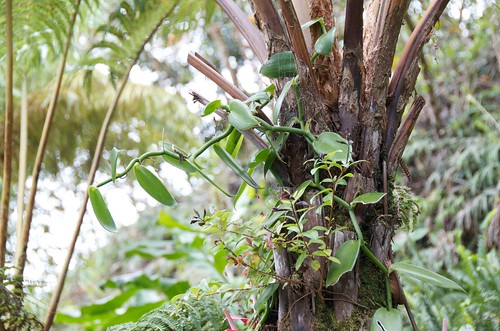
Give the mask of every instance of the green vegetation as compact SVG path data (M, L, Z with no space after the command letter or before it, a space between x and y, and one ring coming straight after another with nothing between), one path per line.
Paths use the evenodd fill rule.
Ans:
M366 192L367 177L360 178L371 161L359 158L361 146L331 130L316 132L317 122L310 118L310 95L304 92L304 70L296 52L277 50L260 68L262 76L240 78L238 68L260 70L249 49L263 62L247 25L246 45L214 1L0 1L0 23L11 21L7 4L13 3L13 107L9 107L9 33L6 28L0 40L1 86L6 93L0 94L2 125L8 122L8 108L14 110L11 145L1 144L1 166L12 164L12 174L2 176L1 187L11 204L2 207L2 222L6 216L0 273L0 330L154 330L248 330L292 324L291 309L309 300L315 309L313 325L316 330L338 329L353 330L371 322L371 329L413 330L393 278L397 271L417 325L423 330L440 330L445 323L449 330L495 330L500 328L498 288L500 268L500 162L500 42L491 23L498 20L498 7L475 0L461 9L452 3L441 19L429 46L423 50L422 75L414 90L428 101L397 166L402 174L391 172ZM51 249L37 243L26 248L28 238L52 233L57 225L38 221L44 214L55 215L49 198L59 200L70 191L82 201L81 214L64 266L61 258L54 262ZM303 29L317 29L308 60L320 68L338 51L338 40L347 38L343 26L331 27L323 17L303 24ZM228 88L216 72L214 81L233 97L205 101L201 80L178 57L189 49L200 50L205 58L190 55L189 64L206 74L212 67L232 78ZM138 222L125 226L113 203L115 188L124 190L140 210ZM83 250L76 241L81 226L80 243L103 233L99 227L82 225L87 203L87 191L96 220L110 233L99 247ZM389 262L381 258L372 233L381 224L395 232ZM412 2L400 38L404 44L423 12L420 3ZM186 109L184 84L191 81L201 117ZM130 81L132 69L155 75L148 85L138 85ZM47 269L33 276L29 265L41 257ZM352 311L344 321L337 320L341 304L351 304ZM350 295L349 282L356 281L354 299ZM394 61L394 70L403 52L398 47ZM293 164L294 153L308 158ZM382 163L372 176L382 178ZM282 308L285 291L292 301ZM53 113L49 127L41 124ZM57 209L77 208L59 203ZM255 80L251 93L243 90ZM56 286L52 275L63 277Z

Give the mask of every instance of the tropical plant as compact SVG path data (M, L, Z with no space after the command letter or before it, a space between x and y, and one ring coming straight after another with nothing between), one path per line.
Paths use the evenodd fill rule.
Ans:
M139 1L101 4L97 1L8 1L1 1L1 19L6 28L0 43L2 59L6 63L5 96L5 123L2 165L5 169L2 178L2 201L0 231L0 267L4 266L7 249L8 227L11 211L10 207L13 158L12 143L19 141L21 152L17 182L19 186L16 231L17 236L14 269L10 269L19 277L23 278L38 185L49 140L49 133L55 130L53 124L60 101L61 92L70 86L73 78L68 73L86 68L87 83L92 82L90 74L97 64L109 64L112 81L117 88L104 118L89 175L89 182L93 181L102 152L106 135L114 112L120 106L119 101L128 81L130 70L139 60L145 46L152 41L156 32L181 34L197 24L198 20L190 14L201 14L201 8L208 21L215 5L209 3L180 1L169 3L157 1ZM36 82L32 86L37 88L53 79L55 83L49 91L48 105L40 140L36 139L38 146L33 164L28 166L28 142L36 132L28 134L28 79ZM45 330L50 328L60 294L86 209L87 198L84 197L79 218L52 302L45 324ZM95 31L88 56L81 57L86 51L73 46L74 31L84 31L86 23L108 18L109 13L109 20ZM14 89L23 80L22 93L21 138L14 140ZM31 186L26 206L24 206L24 186L27 168L32 169ZM85 109L87 104L83 95L78 93L78 98L68 92L66 100L70 110L75 104L75 99L81 99ZM50 74L37 81L35 77L51 67L56 67L56 77ZM75 116L67 114L61 118L74 120ZM23 282L15 282L18 288L23 288ZM32 125L40 126L40 121L32 121ZM64 127L69 127L71 121L66 121ZM49 162L47 167L54 169L54 165ZM150 116L154 110L149 103ZM44 97L39 108L44 108ZM84 119L77 124L85 124ZM70 77L65 81L65 74Z
M199 213L195 218L198 223L217 227L220 231L217 242L235 265L245 269L252 285L265 287L254 306L254 325L274 326L281 330L320 329L334 325L338 328L360 329L371 319L371 328L397 330L402 327L402 316L394 307L401 303L408 306L395 272L405 273L433 284L460 290L454 282L420 267L402 263L392 263L391 242L395 229L402 224L400 204L393 193L394 179L404 149L424 103L423 98L416 96L405 120L401 123L403 111L412 94L419 71L418 59L447 3L439 0L432 3L423 15L407 43L390 81L390 74L401 24L409 4L405 1L392 5L374 0L368 7L364 24L362 3L347 1L342 55L338 48L332 4L319 1L281 1L277 4L261 1L252 1L257 23L263 32L264 39L232 1L217 1L242 33L263 65L260 72L275 82L262 92L249 96L227 81L199 55L188 56L188 62L225 90L234 99L226 103L218 99L207 104L203 115L219 114L227 117L227 129L190 154L174 145L166 145L162 150L147 153L131 161L122 172L116 172L117 158L112 158L110 179L88 188L95 214L106 229L115 230L114 221L98 188L126 175L132 170L143 189L158 201L168 206L175 204L175 199L161 181L141 163L150 158L160 156L169 163L188 173L197 173L213 183L196 160L209 148L244 182L234 196L237 201L246 187L256 190L261 187L251 176L259 163L274 176L280 189L272 209L262 211L267 218L252 236L244 222L232 223L232 212ZM246 170L235 159L242 134L260 149ZM237 233L242 239L227 242L220 233ZM262 111L274 101L271 119ZM310 12L310 16L300 21L296 13ZM234 195L214 183L225 195ZM270 309L275 311L271 319L267 313Z

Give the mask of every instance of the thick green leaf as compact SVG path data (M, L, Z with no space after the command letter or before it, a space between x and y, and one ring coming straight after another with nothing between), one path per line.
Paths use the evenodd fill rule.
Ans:
M405 274L409 276L427 283L431 284L445 288L448 288L462 291L466 293L466 291L459 285L453 281L447 278L432 271L407 263L402 262L398 262L391 265L388 272L396 271L401 274Z
M242 143L243 139L243 135L237 130L233 130L229 136L226 144L225 148L228 153L234 157L236 157L238 153Z
M294 55L291 51L286 51L284 52L276 53L272 55L266 63L260 68L260 73L265 76L271 78L294 77L297 73Z
M111 176L114 183L116 179L116 171L118 160L118 158L119 154L124 150L120 150L115 147L114 146L110 153L110 158L111 172Z
M346 240L339 248L335 256L340 262L339 264L335 263L332 263L329 269L326 281L326 286L330 286L336 284L339 280L342 275L352 270L356 262L357 258L359 254L360 246L360 240Z
M219 108L221 108L222 104L221 100L214 100L206 105L203 112L202 117L212 114L213 112Z
M248 130L258 125L258 121L254 117L249 109L246 104L239 100L232 100L229 104L229 108L230 112L228 116L228 120L230 124L234 126L237 130L241 131Z
M347 162L351 161L350 147L347 141L335 132L322 132L313 143L313 147L316 153L321 154L329 154L335 152L334 156L332 160L336 162Z
M273 123L277 123L282 104L286 96L292 85L293 81L294 80L289 80L284 86L279 97L278 98L273 109L272 115L273 119Z
M403 321L402 317L400 313L397 309L391 309L389 310L385 308L379 308L377 310L372 318L370 326L370 331L399 331L403 330Z
M366 193L359 196L354 199L351 203L352 207L353 206L358 203L365 204L374 204L380 201L385 195L385 193L377 192L373 192L369 193Z
M213 147L214 150L219 157L225 164L229 166L229 168L248 184L252 187L258 189L260 188L250 175L239 165L233 157L222 148L221 148L219 144L214 144Z
M317 40L315 44L314 48L316 52L322 55L327 56L331 53L334 42L336 28L334 27L331 29L326 33L321 35Z
M94 186L90 186L88 189L88 192L92 207L97 218L100 223L103 227L105 229L111 232L116 232L116 226L102 195L98 189Z
M145 167L141 165L137 164L134 167L134 173L138 182L143 189L151 196L159 202L163 204L168 206L172 206L176 202L175 200L160 179Z

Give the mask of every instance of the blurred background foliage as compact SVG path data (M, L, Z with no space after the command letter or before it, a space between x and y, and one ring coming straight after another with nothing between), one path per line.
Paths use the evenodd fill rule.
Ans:
M396 182L410 187L420 207L419 219L412 232L400 231L394 241L395 260L410 262L444 274L465 287L467 294L446 291L406 278L403 283L418 323L423 330L438 330L446 318L449 330L500 330L499 302L500 200L500 40L494 22L499 22L499 8L491 1L452 1L427 49L417 90L428 101L404 155L412 178L399 177ZM230 202L194 176L186 179L187 189L176 187L182 203L177 207L165 210L136 195L137 185L128 193L139 208L138 221L122 228L91 249L79 250L66 285L54 330L101 330L113 325L135 321L154 308L169 309L171 299L183 294L220 288L222 281L242 285L242 271L228 269L225 252L215 249L214 236L191 222L196 213L211 208L230 208ZM217 91L188 67L184 59L188 51L198 51L234 83L250 92L256 92L263 83L251 72L258 69L250 51L214 1L180 1L175 12L140 56L136 69L139 77L127 86L107 138L107 152L114 146L125 150L122 163L146 151L160 149L165 141L174 142L186 149L198 146L220 130L215 119L201 121L195 112L201 108L188 101L190 89L212 98ZM85 178L102 118L113 97L116 85L144 35L174 2L156 1L85 1L77 28L42 175L65 186L75 187ZM30 157L34 156L57 65L56 56L61 50L72 6L72 1L18 1L19 19L16 24L16 81L28 81L30 118ZM51 287L36 278L26 308L41 318ZM246 215L257 215L266 199L264 193L249 190L238 206L238 215L250 220ZM208 154L202 161L216 181L235 191L237 181ZM248 297L214 297L212 308L225 306L234 314L248 314ZM406 39L424 4L413 0L407 22ZM49 271L57 270L57 262L50 259L51 249L43 246L35 248L35 254L42 255ZM82 240L91 242L96 230L94 223L82 232ZM152 162L171 178L176 176L172 169ZM49 232L54 225L38 222L42 232ZM21 84L16 87L16 106L21 102ZM42 214L51 214L50 206L42 206ZM3 63L4 46L0 41L0 59ZM3 73L0 78L0 89L4 90ZM67 183L68 168L73 179ZM1 107L4 103L3 91L0 95Z

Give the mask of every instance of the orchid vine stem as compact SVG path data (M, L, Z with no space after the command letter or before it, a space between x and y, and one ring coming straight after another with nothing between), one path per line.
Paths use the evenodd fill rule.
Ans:
M203 153L211 146L219 142L230 135L234 128L231 124L223 133L218 136L214 137L208 141L193 154L192 158L193 160L197 158Z
M164 150L162 151L158 151L148 152L136 158L132 159L126 167L124 171L121 172L116 174L115 179L120 178L122 178L130 172L135 164L137 163L141 163L145 160L152 157L167 155L178 159L179 161L179 155L174 152L168 151L169 150ZM96 185L96 187L100 187L114 181L113 177L108 179Z
M271 132L285 132L303 136L307 139L308 142L312 144L315 139L314 135L309 131L305 129L297 128L294 127L276 126L271 125L261 119L256 117L256 118L264 129Z

